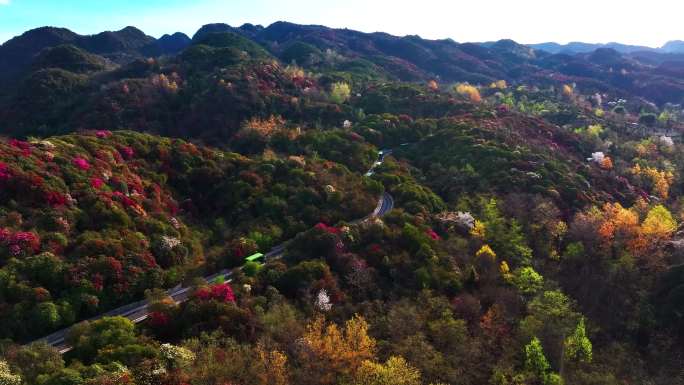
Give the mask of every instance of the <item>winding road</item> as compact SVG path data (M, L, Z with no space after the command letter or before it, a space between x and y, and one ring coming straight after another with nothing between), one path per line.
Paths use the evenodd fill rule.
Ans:
M150 312L147 299L132 303L111 310L95 317L88 319L88 321L93 321L105 317L121 316L127 318L133 322L138 323L148 318ZM44 342L58 349L61 354L66 353L73 348L66 342L66 336L73 326L70 326L31 342L31 343ZM371 218L383 216L392 210L394 206L394 201L391 195L385 191L378 200L378 203L374 211L366 217L355 222L361 222ZM189 298L193 288L190 286L179 286L167 290L167 294L178 304L185 302ZM264 254L264 261L277 259L282 257L288 242L286 242L273 248L268 252ZM392 149L385 149L378 152L378 159L365 175L372 176L376 168L382 164L386 156L392 153ZM212 282L223 276L226 281L230 281L232 271L225 269L214 274L203 277L208 282Z

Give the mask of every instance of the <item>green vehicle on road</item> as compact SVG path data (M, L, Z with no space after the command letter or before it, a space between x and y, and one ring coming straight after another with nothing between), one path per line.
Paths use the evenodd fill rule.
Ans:
M263 259L264 255L262 253L258 253L258 252L256 253L251 255L245 258L245 261L248 262L258 262L258 260Z

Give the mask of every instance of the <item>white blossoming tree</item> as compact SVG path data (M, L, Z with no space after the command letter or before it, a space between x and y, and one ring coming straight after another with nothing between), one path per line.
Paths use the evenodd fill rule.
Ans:
M181 241L177 238L169 236L162 236L162 246L165 250L169 251L180 245L181 245Z
M330 298L325 289L321 289L318 293L315 303L315 307L321 311L325 312L330 311L332 307L332 302L331 304Z
M195 354L188 349L170 344L167 343L160 346L160 354L166 363L167 367L171 369L180 368L190 365L195 358Z
M591 158L587 159L590 161L592 161L600 164L604 161L605 157L605 154L602 152L593 152Z

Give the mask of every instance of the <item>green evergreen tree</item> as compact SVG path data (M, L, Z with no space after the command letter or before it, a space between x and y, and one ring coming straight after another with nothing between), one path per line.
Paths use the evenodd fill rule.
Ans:
M545 356L543 350L541 343L537 337L533 337L531 341L524 347L525 355L525 368L540 377L543 377L550 368L549 362Z
M584 362L592 362L592 344L586 334L584 317L582 318L575 329L574 333L565 340L565 348L564 352L565 358L575 361Z

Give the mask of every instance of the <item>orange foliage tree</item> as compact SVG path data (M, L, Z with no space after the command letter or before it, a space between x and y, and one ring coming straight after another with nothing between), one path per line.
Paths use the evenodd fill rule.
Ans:
M256 117L251 118L243 124L242 131L250 131L256 133L262 137L268 137L284 126L285 122L283 118L279 116L275 116L271 115L268 119L263 119Z
M626 252L636 257L646 265L652 268L656 268L662 265L662 253L661 249L662 241L669 239L677 228L677 224L671 213L663 205L658 205L649 209L644 220L641 223L639 212L643 212L643 208L638 205L629 209L622 206L618 203L607 203L600 209L593 208L577 215L573 221L574 233L585 241L585 245L592 240L592 235L598 249L614 257L618 257L621 252Z
M342 331L335 323L326 324L322 317L318 317L309 324L305 333L301 339L297 355L298 360L303 370L301 372L306 374L306 378L301 378L299 383L305 384L312 383L327 385L336 384L340 378L352 378L365 360L374 360L376 349L376 341L368 335L368 324L362 317L356 316L346 322Z
M155 86L163 90L168 92L173 93L177 92L179 87L178 85L180 78L177 73L173 72L170 76L163 74L153 75L150 79L151 83Z
M603 220L598 230L600 236L604 241L606 246L613 244L620 244L624 245L628 244L638 235L639 229L639 217L634 211L625 208L618 203L606 203L603 207Z
M474 103L478 103L482 101L479 91L475 86L465 83L458 83L454 88L457 93L464 96L468 97L470 101Z
M600 164L600 167L605 170L611 170L613 167L613 163L611 158L609 157L604 157Z
M574 94L574 89L571 85L565 84L562 87L562 92L565 97L571 98Z

